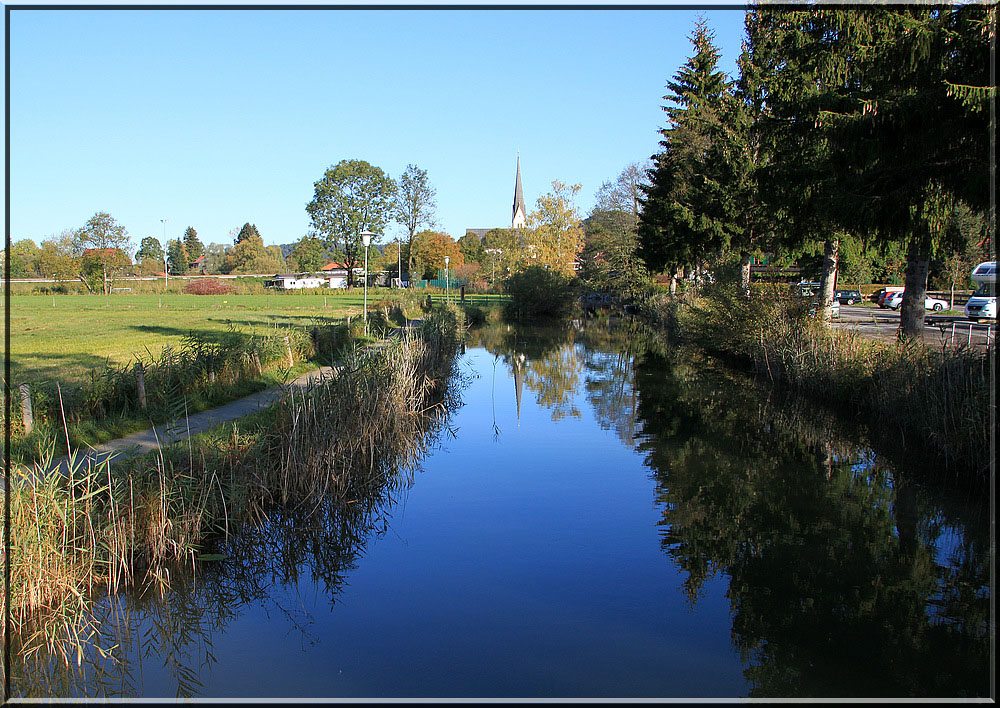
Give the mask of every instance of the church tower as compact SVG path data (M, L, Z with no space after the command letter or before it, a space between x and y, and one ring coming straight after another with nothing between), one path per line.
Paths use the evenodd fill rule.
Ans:
M519 161L519 155L517 161L515 189L512 217L512 229L522 228L526 226L526 210L523 195L521 180Z

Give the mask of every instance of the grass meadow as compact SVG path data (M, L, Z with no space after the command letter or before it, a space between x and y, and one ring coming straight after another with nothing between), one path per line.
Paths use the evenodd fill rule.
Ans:
M264 333L269 329L312 327L363 315L364 289L351 290L320 290L261 294L193 295L177 293L119 294L106 298L102 295L76 294L11 295L10 299L11 377L13 383L39 383L56 380L69 383L79 382L107 364L128 365L137 354L157 356L165 346L179 346L185 336L194 333L207 337L220 336L232 328L249 333ZM398 291L371 287L367 293L370 311L383 300L397 297ZM425 297L429 293L434 301L444 299L445 293L436 289L411 291ZM465 301L477 303L497 296L470 295ZM453 292L450 299L455 302L457 293ZM414 318L420 314L407 312Z

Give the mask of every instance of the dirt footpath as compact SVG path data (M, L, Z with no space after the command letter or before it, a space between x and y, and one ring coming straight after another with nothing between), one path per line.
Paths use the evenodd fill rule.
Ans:
M86 467L99 464L107 459L142 455L205 431L219 424L235 420L259 411L291 392L304 389L314 382L334 377L338 369L326 366L303 374L288 384L276 386L216 408L189 416L185 419L163 424L84 450L75 450L77 464ZM25 479L30 479L41 472L40 465L36 463L30 467L19 466L13 471ZM65 456L52 461L51 467L58 466L63 473L68 474L69 460Z

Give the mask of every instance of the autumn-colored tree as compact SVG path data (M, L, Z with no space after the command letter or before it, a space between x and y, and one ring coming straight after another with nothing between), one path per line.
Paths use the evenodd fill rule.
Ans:
M450 260L449 266L452 270L464 264L464 257L455 241L447 233L426 230L415 234L413 242L412 255L414 266L413 274L421 274L421 279L432 279L437 277L437 273L445 268L444 256L449 256Z
M582 219L573 200L581 188L581 184L569 185L557 180L552 182L552 190L538 198L535 209L528 217L529 230L526 234L526 247L531 264L546 267L566 276L572 276L575 271L574 265L583 246L583 236Z
M280 257L280 249L277 257L265 247L262 239L254 227L252 233L241 233L242 238L238 238L231 251L227 253L223 261L222 272L226 273L261 274L268 274L280 272L283 268L284 262Z

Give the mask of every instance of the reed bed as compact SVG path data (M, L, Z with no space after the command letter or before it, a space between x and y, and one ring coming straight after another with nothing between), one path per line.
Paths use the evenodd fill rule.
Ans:
M710 351L749 363L760 376L776 386L824 401L861 423L869 422L872 436L936 456L948 469L981 482L989 479L991 457L991 392L994 387L993 347L983 354L966 347L933 347L921 342L884 343L844 330L830 330L810 316L801 302L776 290L750 298L723 288L714 288L699 297L687 293L683 298L665 298L646 315L681 337Z
M34 482L11 483L11 611L23 655L41 650L79 662L81 648L94 629L86 619L86 607L91 598L128 587L169 587L171 573L196 566L242 527L264 524L276 514L315 515L318 523L328 506L361 504L417 462L428 446L428 435L454 403L441 376L450 376L462 331L461 315L452 307L429 313L421 331L378 346L341 351L344 361L339 373L234 425L179 443L150 456L88 467L71 463L68 477L58 472L41 473Z

